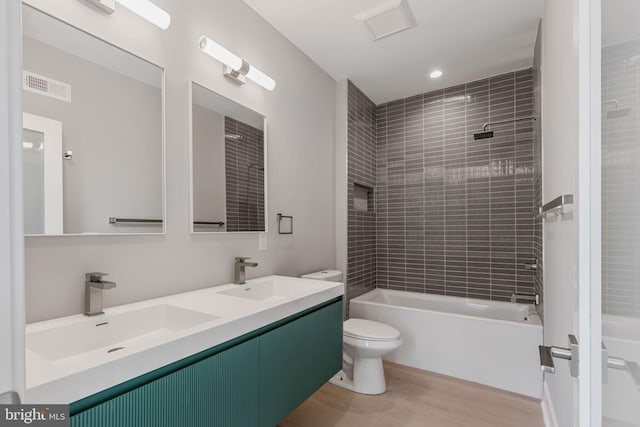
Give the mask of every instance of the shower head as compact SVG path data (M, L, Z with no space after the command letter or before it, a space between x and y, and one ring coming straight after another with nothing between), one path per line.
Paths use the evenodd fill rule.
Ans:
M494 132L492 131L482 131L484 132L475 133L474 136L474 140L486 139L493 138L494 136Z
M482 127L482 131L474 134L474 140L489 139L494 137L494 131L490 130L488 132L487 128L500 124L515 123L525 121L533 120L534 121L538 119L534 116L529 116L525 117L520 117L509 119L488 123L484 123Z
M620 109L612 110L607 112L606 119L612 119L624 117L628 116L630 113L630 108L622 108L624 109Z
M620 108L618 100L614 99L613 100L602 103L603 107L610 105L614 105L614 109L607 111L606 118L607 120L625 117L629 115L632 109L628 108Z

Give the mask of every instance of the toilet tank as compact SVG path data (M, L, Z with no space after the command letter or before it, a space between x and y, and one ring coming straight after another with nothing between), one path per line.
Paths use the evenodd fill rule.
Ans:
M334 270L324 270L320 271L307 274L300 276L303 278L310 279L327 281L336 282L340 282L342 279L342 272Z

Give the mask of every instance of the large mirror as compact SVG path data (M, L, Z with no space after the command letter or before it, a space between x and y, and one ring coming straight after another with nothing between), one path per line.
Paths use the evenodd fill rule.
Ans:
M192 189L191 230L198 233L215 232L265 232L265 152L266 117L193 82L191 86L192 122Z
M24 214L25 234L32 235L154 233L164 233L163 86L163 69L29 6L23 7L23 148Z

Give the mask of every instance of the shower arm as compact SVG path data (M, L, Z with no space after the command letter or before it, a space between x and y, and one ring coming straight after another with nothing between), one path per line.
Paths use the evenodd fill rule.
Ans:
M483 124L483 131L487 131L487 127L496 125L501 124L512 123L524 121L529 120L536 120L538 119L534 116L527 116L529 117L524 117L494 122L486 123Z

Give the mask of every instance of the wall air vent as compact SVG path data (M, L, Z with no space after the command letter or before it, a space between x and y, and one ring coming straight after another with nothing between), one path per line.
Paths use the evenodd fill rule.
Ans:
M23 70L23 88L24 90L67 102L71 102L71 87L69 84L58 81L29 71Z
M372 35L374 41L411 28L417 25L415 18L408 4L407 0L388 0L373 8L367 10L355 15L355 19L364 22Z

